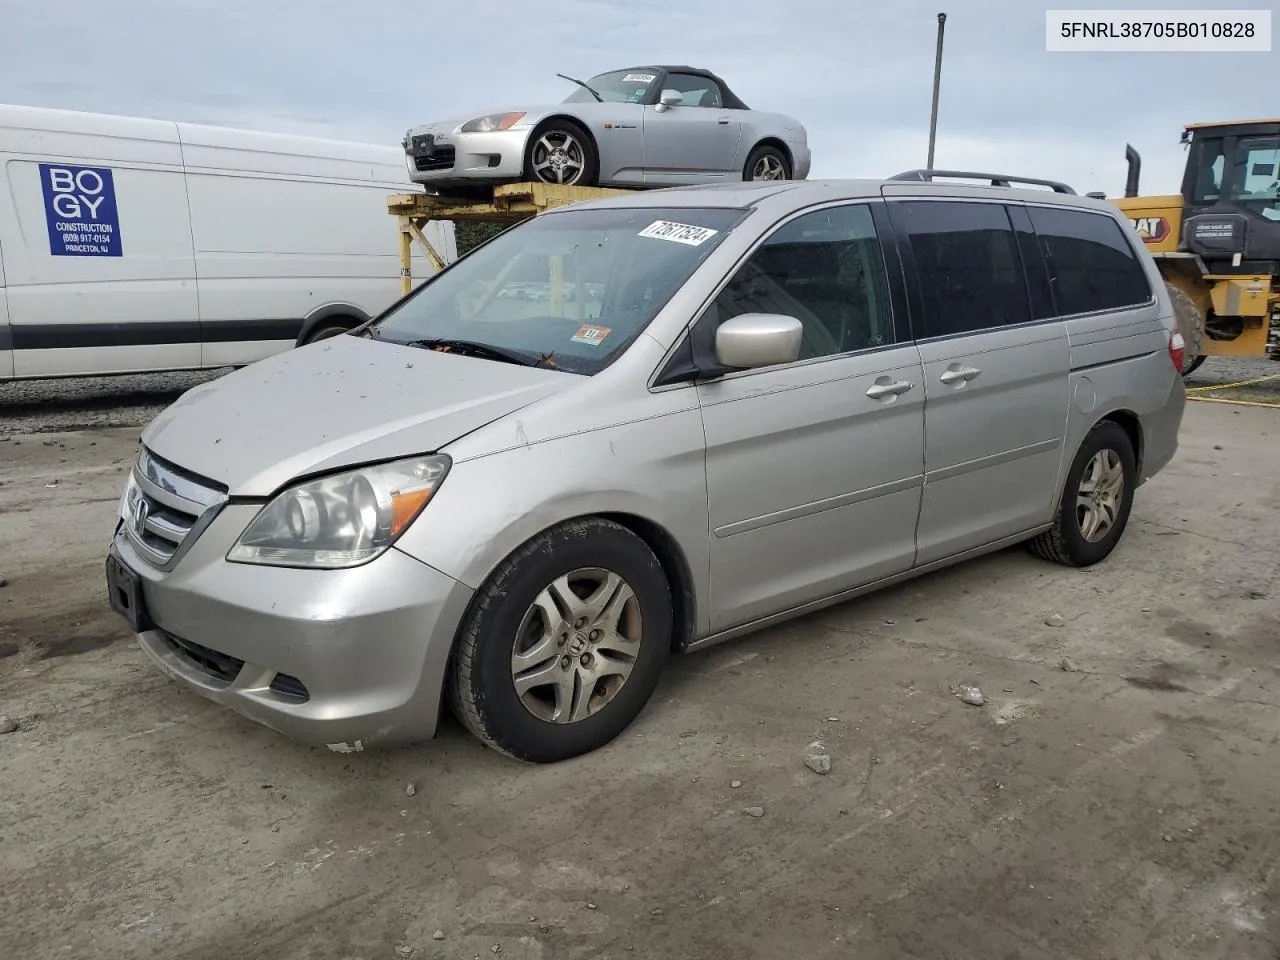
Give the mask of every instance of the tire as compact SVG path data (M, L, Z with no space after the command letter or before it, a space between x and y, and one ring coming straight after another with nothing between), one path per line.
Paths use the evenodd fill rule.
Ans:
M345 333L352 329L352 325L337 323L330 323L328 324L321 324L311 331L301 345L305 345Z
M1093 427L1081 445L1068 472L1053 527L1027 542L1028 549L1043 560L1074 567L1090 566L1104 559L1111 553L1127 526L1135 490L1136 460L1132 443L1124 428L1112 421L1102 421ZM1109 461L1113 470L1118 469L1122 487L1112 501L1110 525L1102 536L1092 540L1088 539L1082 526L1080 507L1082 481L1087 483L1097 465ZM1086 511L1085 520L1092 515Z
M743 169L743 181L768 180L791 180L792 170L790 162L785 154L777 148L769 145L758 145L751 152ZM781 175L773 176L759 175L767 171L777 172Z
M1188 376L1201 366L1207 358L1207 355L1201 354L1189 365L1184 369L1183 374L1184 377Z
M670 587L660 563L644 541L623 526L596 517L567 522L535 536L503 562L475 595L450 661L447 696L453 713L479 741L519 761L555 763L595 750L614 739L635 720L653 693L672 645L673 602ZM616 631L608 627L612 604L604 602L603 614L594 620L582 606L582 584L566 582L579 606L565 621L564 604L556 608L552 588L572 573L585 570L611 574L632 590L632 599L621 606ZM577 720L571 712L581 704L582 676L592 670L594 692L609 696ZM517 675L524 679L545 672L549 682L518 691ZM625 659L617 655L629 646L634 655L628 675L620 678L609 670L625 669ZM518 652L532 654L518 670L513 661Z
M530 136L525 155L525 176L528 181L577 186L596 186L599 160L595 147L587 133L575 123L557 120L540 127ZM564 166L542 167L543 162L554 162L558 154ZM563 179L557 179L556 170L564 170Z
M1205 318L1193 299L1172 284L1165 283L1172 301L1175 320L1184 340L1184 358L1181 375L1185 376L1191 373L1203 360L1202 350L1205 333Z

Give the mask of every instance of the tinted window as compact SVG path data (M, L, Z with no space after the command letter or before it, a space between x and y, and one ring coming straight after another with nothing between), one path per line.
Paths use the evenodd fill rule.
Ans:
M1027 322L1032 319L1017 241L1005 209L998 204L942 201L916 201L891 204L893 216L907 234L917 273L922 306L922 337L949 335Z
M463 340L503 350L526 362L589 376L603 369L627 347L744 215L743 210L651 207L596 210L566 209L531 218L492 239L435 276L395 307L373 327L374 338L404 343L438 339Z
M782 226L754 252L716 299L712 315L717 323L747 312L775 313L796 317L805 326L800 359L837 354L892 343L894 339L885 267L870 210L865 204L829 208L806 214Z
M1151 291L1143 266L1115 220L1108 216L1077 210L1032 207L1028 209L1049 274L1058 316L1126 307L1148 301Z
M718 84L708 78L692 75L676 73L669 73L663 85L663 90L674 90L680 92L683 97L682 105L689 106L718 107L723 106Z

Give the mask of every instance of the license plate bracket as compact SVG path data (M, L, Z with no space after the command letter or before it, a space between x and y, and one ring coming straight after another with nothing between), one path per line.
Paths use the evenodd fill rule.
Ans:
M112 608L128 622L134 633L143 633L154 628L154 624L147 610L141 579L112 551L108 556L106 562L106 575L109 601Z
M430 158L434 156L435 152L435 140L434 135L428 134L414 136L411 141L411 150L414 158Z

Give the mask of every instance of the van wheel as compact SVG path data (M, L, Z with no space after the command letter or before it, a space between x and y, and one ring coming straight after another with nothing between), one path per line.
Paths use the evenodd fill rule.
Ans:
M449 669L448 700L459 720L483 743L516 759L537 763L558 762L596 749L618 736L639 714L654 691L671 645L673 603L668 582L657 558L638 536L618 524L597 517L566 522L533 538L502 563L477 593L462 627Z
M313 343L317 341L330 338L350 331L351 327L345 324L326 324L318 327L312 331L302 345Z
M1135 488L1136 462L1132 442L1124 429L1113 421L1102 421L1092 428L1078 451L1068 474L1053 527L1029 541L1028 546L1032 553L1044 560L1075 567L1088 566L1107 558L1127 527Z

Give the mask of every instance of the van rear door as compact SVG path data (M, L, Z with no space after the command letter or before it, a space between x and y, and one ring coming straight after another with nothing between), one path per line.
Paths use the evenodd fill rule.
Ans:
M14 370L13 365L13 351L12 337L8 319L6 283L5 279L3 245L0 243L0 381L12 378ZM0 205L4 199L0 196Z
M15 376L48 377L154 371L199 367L200 348L197 301L189 212L175 125L162 121L5 107L0 116L0 189L14 198L16 216L0 216Z

